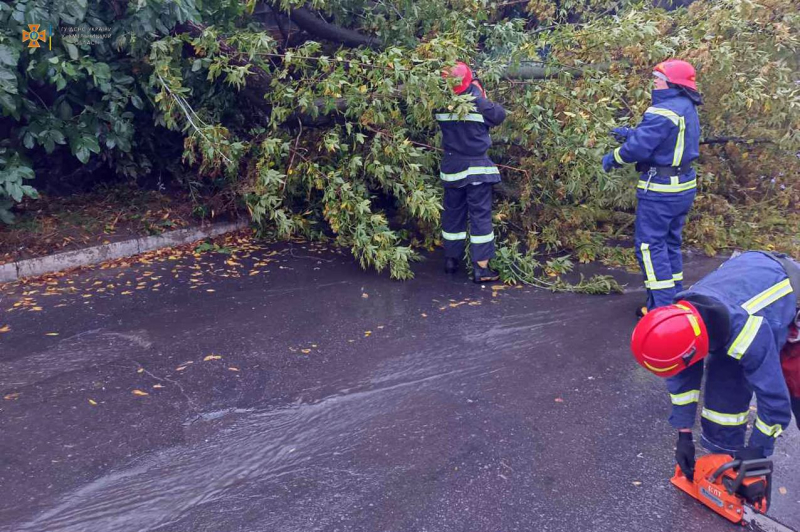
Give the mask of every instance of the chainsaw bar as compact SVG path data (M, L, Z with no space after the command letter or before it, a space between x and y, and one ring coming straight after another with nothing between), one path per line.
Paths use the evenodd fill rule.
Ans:
M785 525L770 517L753 509L745 504L742 521L754 530L758 532L798 532L798 531Z

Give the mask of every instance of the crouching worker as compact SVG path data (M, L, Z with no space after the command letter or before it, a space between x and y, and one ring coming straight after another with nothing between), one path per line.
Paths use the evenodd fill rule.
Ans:
M499 170L486 153L491 145L489 129L501 124L505 118L505 111L502 106L487 99L485 91L465 63L459 62L455 67L442 74L446 78L455 78L454 92L458 95L470 95L474 101L473 111L463 116L444 112L436 113L435 117L442 130L442 146L444 151L440 175L444 188L444 210L442 216L442 233L446 257L445 268L446 273L455 273L465 252L467 233L467 220L469 216L470 253L473 263L473 278L476 283L498 280L499 274L488 266L489 260L495 256L494 234L492 224L492 186L501 181Z
M638 363L658 376L665 377L672 404L670 423L678 432L676 461L688 479L692 479L695 460L695 449L692 432L700 395L704 364L707 368L704 401L701 412L702 444L709 452L730 454L743 459L765 458L772 454L776 440L790 423L793 409L796 419L800 414L800 359L797 328L800 287L800 264L783 255L751 251L731 259L687 290L676 295L674 303L651 311L638 323L632 335L631 348ZM750 404L754 392L757 402L757 414L749 441L744 445ZM785 361L782 370L781 350Z

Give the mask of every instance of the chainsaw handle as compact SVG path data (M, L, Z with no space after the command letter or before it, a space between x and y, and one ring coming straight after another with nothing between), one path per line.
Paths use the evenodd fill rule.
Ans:
M771 460L765 459L746 460L736 459L722 465L712 474L710 479L712 483L716 483L717 479L728 470L735 470L737 474L732 486L727 489L731 495L737 492L746 478L758 477L765 476L767 484L766 499L768 508L771 502L773 464Z

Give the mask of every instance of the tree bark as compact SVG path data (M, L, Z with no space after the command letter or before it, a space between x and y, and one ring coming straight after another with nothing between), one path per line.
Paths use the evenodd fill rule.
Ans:
M355 47L364 46L378 50L382 49L383 45L377 37L362 34L357 31L341 27L326 21L305 6L292 9L289 13L290 19L299 27L310 34L318 38L339 43L351 47Z

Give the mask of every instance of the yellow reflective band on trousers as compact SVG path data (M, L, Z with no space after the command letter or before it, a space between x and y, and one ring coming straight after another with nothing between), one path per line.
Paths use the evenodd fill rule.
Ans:
M460 180L472 175L500 174L498 167L469 167L468 169L458 173L448 174L440 172L440 178L444 181L451 182Z
M684 183L680 183L676 185L670 184L664 184L649 182L645 180L639 180L638 185L639 189L661 193L677 193L695 189L697 185L697 180L693 179Z
M687 392L679 394L670 394L672 404L678 406L682 406L698 402L700 395L700 390L692 390Z
M613 152L614 158L617 163L621 164L625 164L625 162L622 158L620 153L621 147L617 147Z
M684 279L684 277L683 272L681 272L673 274L673 281L683 281Z
M720 425L729 426L738 426L747 424L748 412L744 412L736 414L722 413L705 408L703 408L701 414L702 417L707 420Z
M754 340L763 321L763 317L757 316L749 316L744 326L728 350L728 355L737 360L740 360Z
M467 236L467 232L453 233L449 233L442 230L442 236L444 240L452 241L465 240Z
M477 122L484 123L484 118L481 114L477 113L471 113L464 115L459 116L458 114L451 113L449 114L436 114L434 118L438 121L462 121Z
M761 420L761 419L757 417L755 425L761 432L770 437L776 438L782 434L783 429L780 424L772 425L768 425Z
M643 242L640 246L646 277L645 284L646 288L653 290L658 290L672 288L675 286L675 282L671 279L662 281L657 280L655 274L650 251L649 244Z
M750 314L754 314L765 308L779 299L793 292L789 279L788 278L774 285L768 289L755 296L741 306Z
M473 244L482 244L490 242L494 240L494 236L493 232L487 235L470 235L470 242Z

